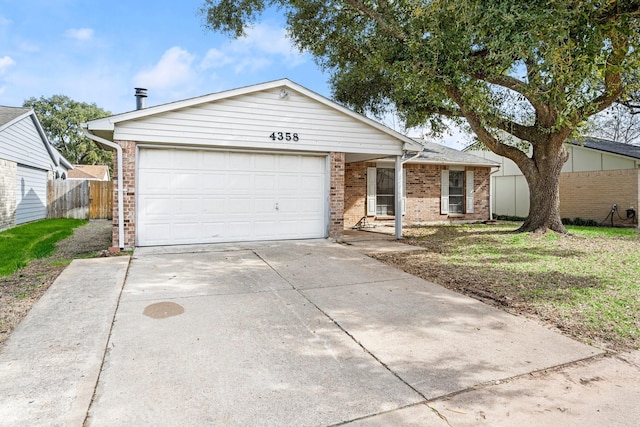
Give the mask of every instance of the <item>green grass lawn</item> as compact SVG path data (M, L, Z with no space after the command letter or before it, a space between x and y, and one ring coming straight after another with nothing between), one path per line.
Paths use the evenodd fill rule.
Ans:
M406 228L407 243L423 246L425 250L414 254L377 257L412 273L452 289L490 301L510 311L534 316L585 342L618 349L640 348L640 233L635 229L583 227L567 227L571 235L563 236L550 232L545 234L513 233L517 226L513 224L489 225L472 225Z
M57 242L71 235L76 227L86 224L86 220L66 219L48 219L22 225L0 232L0 276L7 276L28 264L29 260L45 257L53 253Z

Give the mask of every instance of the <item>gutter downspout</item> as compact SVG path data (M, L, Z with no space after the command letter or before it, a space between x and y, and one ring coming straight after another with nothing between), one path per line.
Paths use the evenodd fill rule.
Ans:
M488 220L491 221L493 220L493 206L495 201L494 200L494 182L495 174L500 171L500 166L498 166L495 170L490 173L489 192L489 197L490 201L489 206L489 216Z
M122 163L123 155L121 146L98 136L90 133L86 127L83 127L82 130L87 137L96 142L115 149L117 153L117 183L118 189L117 193L118 213L118 245L121 250L124 249L124 226L123 203L123 168Z

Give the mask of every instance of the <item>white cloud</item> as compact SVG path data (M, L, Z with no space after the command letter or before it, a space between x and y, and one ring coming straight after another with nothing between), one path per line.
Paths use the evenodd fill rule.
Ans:
M92 39L94 32L94 30L90 28L73 28L69 29L65 32L65 36L79 41L86 41Z
M151 69L140 72L134 77L134 81L137 86L148 88L168 89L177 87L193 80L195 74L191 67L194 56L187 51L179 47L172 47L165 52L157 64Z
M218 49L214 48L209 50L200 64L202 70L226 67L231 65L236 74L259 71L266 68L275 63L286 68L292 68L303 63L306 59L304 55L297 51L284 28L276 27L265 23L257 25L247 31L247 36L227 43Z
M18 49L23 52L31 53L40 51L40 47L37 45L33 43L27 41L23 41L18 44Z
M0 73L4 73L8 68L14 65L15 65L15 61L10 57L9 56L5 56L0 58Z

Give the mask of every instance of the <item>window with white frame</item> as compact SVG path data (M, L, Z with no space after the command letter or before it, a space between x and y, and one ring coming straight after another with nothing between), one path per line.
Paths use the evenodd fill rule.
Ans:
M446 170L442 170L441 175L441 214L450 214L454 215L465 214L469 214L474 212L474 188L474 173L471 169L466 171L461 168L453 168Z
M367 168L367 210L366 214L369 216L394 216L396 199L395 190L395 168L373 167ZM403 215L405 209L406 187L407 186L403 185L402 207ZM406 171L403 170L403 182L406 182Z
M391 216L395 215L395 170L390 168L376 168L376 216Z
M464 171L459 171L449 170L449 214L464 214Z

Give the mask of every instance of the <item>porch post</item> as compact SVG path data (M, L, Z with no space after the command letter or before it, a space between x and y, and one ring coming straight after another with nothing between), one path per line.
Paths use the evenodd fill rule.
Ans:
M395 161L395 239L402 239L402 211L403 179L402 160L402 156L396 156Z

